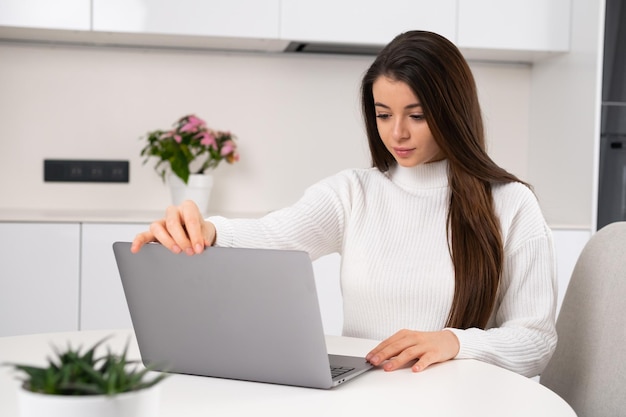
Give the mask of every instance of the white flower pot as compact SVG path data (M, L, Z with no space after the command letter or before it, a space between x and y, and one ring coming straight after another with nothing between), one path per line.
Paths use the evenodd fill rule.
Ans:
M69 396L34 393L21 388L18 393L19 417L26 417L137 417L154 417L158 416L160 388L157 384L151 388L109 396L100 395L88 396Z
M187 200L193 200L199 208L202 214L206 214L208 211L208 205L213 185L213 176L208 174L193 174L189 176L188 184L186 184L177 176L173 174L169 176L169 182L173 204L178 205Z

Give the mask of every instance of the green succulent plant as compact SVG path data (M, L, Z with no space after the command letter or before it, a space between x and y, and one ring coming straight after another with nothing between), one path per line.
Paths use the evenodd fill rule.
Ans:
M139 367L139 361L127 359L128 343L121 355L114 354L109 348L106 354L100 356L96 356L96 349L106 341L108 337L99 341L82 354L80 347L75 349L69 345L63 352L54 347L55 358L48 358L48 366L40 367L12 363L4 364L26 374L22 379L24 388L33 392L56 395L79 396L92 395L113 395L126 392L135 391L151 387L163 380L167 375L162 373L148 380L146 375L151 371L150 367Z

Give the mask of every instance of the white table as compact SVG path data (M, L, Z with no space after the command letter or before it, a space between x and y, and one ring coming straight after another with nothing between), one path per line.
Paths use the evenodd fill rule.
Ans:
M575 417L574 411L556 394L534 381L498 367L474 360L455 360L431 366L421 373L412 373L409 368L388 373L378 369L374 369L341 386L331 390L323 390L175 374L161 383L161 416L229 416L258 415L283 416L316 416L335 415L344 410L351 416L379 416L383 415L512 417L525 416ZM70 341L73 346L88 347L105 336L115 334L108 344L115 350L121 351L130 336L132 357L140 358L132 330L112 331L90 331L31 335L0 338L0 362L15 362L43 365L52 345L63 347ZM14 370L0 366L0 417L13 417L18 415L16 393L20 386ZM332 336L327 336L328 352L339 354L364 355L375 345L375 341Z

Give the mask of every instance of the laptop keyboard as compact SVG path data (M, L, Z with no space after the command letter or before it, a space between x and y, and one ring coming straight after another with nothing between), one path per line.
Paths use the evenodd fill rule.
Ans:
M331 366L331 374L333 379L353 370L354 370L354 368L348 367L335 366Z

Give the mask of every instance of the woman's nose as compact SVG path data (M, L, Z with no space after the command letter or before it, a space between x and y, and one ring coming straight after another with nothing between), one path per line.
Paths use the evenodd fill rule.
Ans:
M400 140L405 139L409 137L408 130L405 122L401 120L396 120L393 127L392 134L394 139L396 140Z

